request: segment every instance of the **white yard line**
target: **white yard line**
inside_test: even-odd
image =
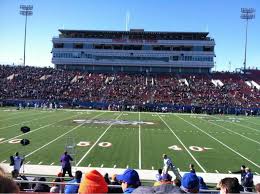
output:
[[[11,127],[24,124],[25,123],[31,122],[31,121],[35,120],[39,120],[45,118],[49,116],[50,116],[52,115],[48,115],[43,117],[42,117],[29,120],[21,122],[22,123],[18,123],[4,127],[1,127],[0,129],[10,128]],[[39,115],[41,114],[36,114]],[[34,116],[33,114],[32,116]]]
[[[250,121],[248,120],[250,119],[245,119],[244,121],[255,125],[260,126],[260,124]]]
[[[177,115],[176,116],[192,126],[197,129],[204,133],[219,143],[227,148],[233,152],[246,160],[257,167],[260,168],[260,166],[247,158],[247,157],[244,156],[230,147],[214,137],[203,130],[194,124],[188,121]]]
[[[72,115],[74,116],[66,117],[66,118],[52,123],[47,125],[45,125],[41,127],[34,129],[36,130],[31,130],[30,132],[21,134],[14,137],[8,139],[1,142],[0,143],[1,144],[17,138],[26,134],[26,135],[37,131],[39,130],[55,124],[61,122],[70,118],[78,116],[79,115]]]
[[[9,117],[5,119],[1,119],[0,121],[2,122],[2,121],[7,121],[7,120],[10,120],[15,118],[16,119],[20,117],[26,117],[26,115],[23,114],[23,112],[19,112],[19,111],[12,114],[11,115],[7,115]],[[16,116],[18,113],[21,113],[22,115],[19,116]],[[15,116],[14,118],[11,117]],[[30,115],[30,114],[29,114]],[[6,116],[6,115],[5,116]],[[28,115],[27,115],[28,116]]]
[[[247,139],[260,145],[260,142],[257,141],[248,137],[234,131],[230,130],[230,129],[223,126],[217,124],[210,121],[206,121],[216,126],[220,127],[233,133],[245,138],[246,139]],[[199,118],[200,119],[204,121],[206,120]]]
[[[163,118],[157,113],[158,117],[162,120],[167,127],[173,134],[185,149],[192,158],[198,165],[202,170],[203,172],[207,172],[206,171],[202,166],[192,154],[187,148],[181,140],[175,133],[172,129],[164,120],[165,119],[161,119]]]
[[[112,126],[114,123],[113,123],[109,125],[106,129],[100,136],[96,141],[84,155],[79,161],[76,165],[76,166],[80,166],[79,165],[90,152],[95,146],[98,142],[106,133]],[[121,112],[116,118],[116,121],[122,114]]]
[[[259,132],[260,132],[260,130],[258,130],[254,128],[240,124],[231,122],[232,121],[228,121],[229,123],[240,126],[246,128]]]
[[[140,123],[139,124],[139,169],[141,169],[141,127]],[[141,118],[140,113],[139,111],[139,122],[140,122],[140,119],[141,121],[140,117]]]
[[[80,127],[86,123],[81,123],[83,124],[78,125],[65,133],[59,136],[53,140],[44,145],[30,153],[25,156],[26,157],[28,157],[38,151],[52,143],[64,136],[69,133]],[[94,119],[99,116],[105,113],[100,113],[102,114],[99,114],[95,116],[92,118],[90,119]]]

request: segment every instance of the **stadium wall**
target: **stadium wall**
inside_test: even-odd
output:
[[[159,112],[173,112],[190,113],[194,113],[201,114],[199,113],[214,114],[225,114],[246,115],[255,115],[260,116],[260,108],[248,108],[236,107],[214,106],[210,106],[204,107],[200,106],[182,105],[165,104],[159,103],[148,103],[140,105],[124,104],[119,103],[91,102],[58,101],[55,101],[59,108],[75,108],[90,109],[105,110],[109,110],[109,107],[116,107],[111,110],[130,111],[136,111]],[[6,100],[2,100],[3,106],[14,106],[19,107],[19,104],[21,104],[23,108],[33,108],[35,103],[41,104],[46,103],[51,103],[44,100],[34,100],[8,99]]]

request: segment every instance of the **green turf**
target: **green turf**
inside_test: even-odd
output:
[[[27,156],[26,161],[32,164],[59,165],[59,157],[65,149],[65,144],[69,137],[74,137],[76,144],[82,141],[90,142],[90,145],[84,147],[76,146],[76,163],[79,166],[88,166],[112,168],[116,165],[116,168],[123,168],[130,167],[138,169],[157,169],[162,167],[162,154],[165,153],[169,155],[178,168],[182,171],[187,171],[189,163],[194,163],[198,172],[214,172],[226,173],[237,170],[243,164],[250,167],[255,173],[260,173],[260,117],[254,117],[234,116],[230,115],[226,116],[216,115],[212,116],[181,114],[167,114],[128,112],[75,111],[60,110],[56,111],[31,110],[9,111],[9,108],[1,108],[0,113],[0,162],[5,160],[9,163],[9,156],[18,151],[23,155]],[[119,120],[138,121],[140,116],[141,121],[153,122],[153,125],[142,124],[136,125],[85,124],[81,125],[73,122],[73,119],[80,119]],[[32,143],[28,146],[23,146],[19,143],[15,144],[9,143],[10,138],[15,139],[28,138]],[[27,134],[22,134],[20,128],[25,125],[29,126],[32,132]],[[97,144],[102,142],[108,142],[112,144],[110,147],[102,147]],[[194,149],[207,148],[202,151],[195,151],[189,146],[198,146]],[[174,145],[182,150],[174,150],[167,148]]]

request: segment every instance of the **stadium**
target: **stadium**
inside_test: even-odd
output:
[[[260,180],[260,69],[246,67],[246,53],[243,66],[235,71],[214,71],[217,45],[217,39],[208,32],[200,31],[153,31],[141,29],[114,30],[110,29],[89,30],[56,28],[58,35],[52,34],[51,62],[55,68],[25,65],[26,23],[25,25],[24,60],[22,65],[0,64],[0,193],[11,192],[33,193],[37,192],[76,193],[129,193],[133,192],[154,193],[196,193],[200,192],[211,193],[218,193],[224,190],[228,193],[249,192],[257,192]],[[33,6],[21,5],[26,17],[32,15]],[[138,173],[138,183],[133,184],[126,173]],[[241,9],[242,13],[255,14],[253,9]],[[67,192],[69,186],[78,187],[72,192]],[[157,179],[158,169],[162,169],[161,179]],[[79,180],[76,178],[79,171],[83,173]],[[1,188],[7,180],[12,182]],[[189,188],[191,184],[196,184],[191,179],[199,185]],[[229,184],[235,184],[234,188],[228,188]],[[167,192],[164,185],[171,187]],[[93,178],[92,182],[85,182]]]

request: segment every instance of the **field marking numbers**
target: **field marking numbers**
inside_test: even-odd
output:
[[[241,157],[248,161],[252,164],[259,168],[260,168],[260,166],[247,158],[247,157],[244,156],[233,149],[231,148],[227,145],[222,142],[206,132],[194,124],[188,121],[177,115],[175,116],[181,119],[192,126],[204,133],[213,139],[221,144],[227,148]]]
[[[25,156],[26,157],[28,157],[38,151],[52,143],[64,136],[69,133],[80,127],[86,123],[81,123],[83,124],[80,124],[70,130],[63,134],[59,136],[53,140],[44,145],[30,153]],[[92,119],[93,119],[105,113],[100,113],[102,114],[99,114],[93,117]]]
[[[140,118],[141,118],[140,113],[139,111],[139,168],[140,170],[141,168],[141,127],[140,123],[141,119]]]
[[[80,141],[77,145],[77,146],[82,147],[90,146],[90,142],[88,141]]]
[[[75,116],[71,116],[61,120],[55,122],[47,125],[45,125],[41,127],[37,128],[34,130],[29,131],[28,133],[24,133],[17,136],[13,137],[1,142],[1,141],[0,139],[0,144],[1,144],[14,139],[18,137],[23,136],[23,135],[32,133],[37,131],[43,128],[45,128],[49,126],[54,125],[56,123],[58,123],[73,117],[77,116],[79,115],[73,115]]]
[[[248,137],[234,131],[230,130],[230,129],[225,127],[209,121],[208,122],[214,125],[222,128],[231,132],[232,133],[234,133],[251,141],[256,143],[260,145],[260,142],[257,141]],[[244,132],[243,134],[245,134]]]
[[[106,129],[100,136],[96,141],[90,148],[83,156],[76,165],[77,167],[83,160],[90,152],[95,146],[98,142],[105,134],[112,126],[114,123],[111,123]],[[121,112],[116,118],[116,121],[122,114]]]
[[[197,160],[188,149],[181,140],[175,133],[172,129],[164,120],[158,113],[157,114],[159,117],[164,123],[167,127],[173,134],[185,149],[192,158],[198,165],[202,170],[202,171],[206,173],[206,171]]]

